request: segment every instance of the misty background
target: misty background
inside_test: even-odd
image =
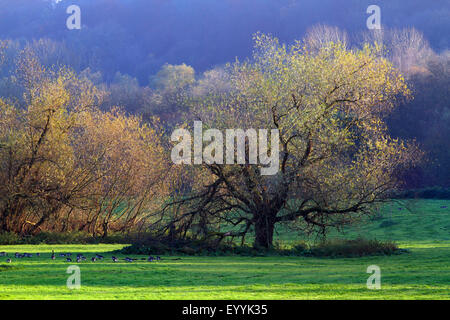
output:
[[[396,0],[383,1],[367,0],[70,0],[0,0],[0,40],[9,40],[4,63],[0,70],[0,96],[20,100],[20,88],[12,86],[10,79],[14,77],[13,66],[19,52],[25,48],[32,48],[45,66],[67,65],[108,91],[110,95],[104,106],[121,105],[129,112],[160,116],[163,120],[178,110],[168,97],[172,91],[157,79],[174,70],[198,80],[206,72],[236,59],[250,57],[253,46],[252,34],[259,31],[272,34],[287,44],[312,34],[318,24],[339,28],[346,36],[349,46],[371,37],[366,25],[368,6],[374,4],[381,7],[381,21],[393,62],[405,74],[416,98],[404,103],[389,119],[388,124],[393,135],[407,139],[416,139],[427,154],[427,162],[421,167],[409,172],[406,188],[419,188],[435,186],[450,187],[450,148],[449,57],[450,1]],[[73,4],[81,7],[82,30],[66,29],[67,7]],[[174,69],[167,69],[167,65],[178,66]]]

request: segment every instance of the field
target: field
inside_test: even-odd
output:
[[[419,200],[406,203],[395,204],[383,208],[381,217],[369,220],[347,229],[341,237],[352,238],[362,235],[369,238],[397,241],[401,248],[409,249],[410,253],[398,255],[357,258],[261,257],[164,257],[158,262],[143,261],[128,263],[124,261],[113,263],[110,258],[113,250],[119,249],[124,245],[38,245],[0,246],[0,251],[7,251],[11,257],[16,252],[42,253],[40,257],[16,259],[10,264],[4,263],[6,259],[0,257],[0,299],[221,299],[450,299],[450,201],[430,200]],[[63,252],[82,253],[89,258],[95,254],[105,255],[105,260],[97,262],[83,262],[79,264],[81,271],[81,289],[69,290],[66,286],[68,275],[65,271],[70,264],[58,257],[55,262],[50,259],[52,248],[57,253]],[[368,290],[366,286],[368,275],[365,270],[370,264],[381,267],[381,290]],[[281,230],[277,240],[285,245],[299,240]]]

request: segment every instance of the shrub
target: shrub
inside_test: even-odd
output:
[[[187,239],[171,239],[165,238],[157,239],[152,237],[148,237],[144,240],[135,241],[132,245],[121,250],[121,253],[128,254],[145,254],[143,255],[158,254],[160,255],[165,254],[194,255],[215,255],[224,253],[232,250],[231,246],[222,245],[218,245],[215,243],[206,241]]]
[[[303,254],[308,251],[308,246],[305,242],[301,242],[296,244],[295,244],[292,249],[293,253],[302,254]]]
[[[345,240],[337,239],[324,241],[313,247],[309,250],[308,255],[320,257],[358,257],[372,255],[388,255],[405,252],[399,249],[395,243],[390,241],[383,242],[378,240],[369,240],[361,238],[358,238],[353,240]]]
[[[8,245],[21,244],[21,240],[19,236],[17,234],[10,232],[0,232],[0,244],[4,245]]]
[[[145,243],[136,243],[117,251],[123,254],[162,255],[185,255],[220,256],[229,255],[252,256],[303,256],[326,257],[358,257],[372,255],[387,255],[408,252],[398,248],[396,244],[388,241],[384,242],[376,240],[368,240],[359,238],[354,240],[332,240],[324,241],[315,246],[309,247],[305,242],[301,242],[294,245],[289,249],[281,249],[273,248],[268,250],[263,248],[257,248],[248,246],[218,245],[214,245],[210,243],[187,239],[179,240],[159,240],[153,239],[145,241]]]
[[[129,244],[137,241],[142,237],[147,235],[129,234],[131,235],[115,234],[105,237],[94,237],[88,233],[82,232],[54,233],[56,232],[41,232],[32,236],[21,236],[15,233],[9,232],[0,233],[0,245],[29,244],[87,244],[110,243],[116,243]]]

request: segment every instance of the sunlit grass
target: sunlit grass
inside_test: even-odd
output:
[[[261,257],[165,257],[159,262],[138,261],[131,263],[111,261],[112,251],[120,248],[124,245],[26,245],[0,246],[0,251],[7,251],[11,257],[16,252],[41,253],[41,257],[14,259],[12,264],[4,264],[5,258],[0,258],[0,299],[233,299],[450,299],[450,243],[447,232],[441,228],[450,224],[450,211],[439,208],[450,201],[425,201],[418,203],[418,214],[394,212],[389,219],[399,220],[388,233],[379,227],[380,221],[374,221],[358,230],[348,230],[347,236],[352,237],[361,234],[399,240],[402,247],[411,250],[409,254],[355,258]],[[90,261],[80,263],[81,273],[81,290],[69,290],[66,286],[67,277],[66,268],[72,264],[59,257],[54,262],[50,258],[52,248],[57,253],[70,252],[74,255],[82,252],[88,259],[96,253],[104,255],[105,260],[94,263]],[[366,268],[373,263],[381,268],[381,290],[367,290],[366,285],[367,277]],[[123,259],[124,255],[115,255]],[[290,235],[291,241],[296,240]]]

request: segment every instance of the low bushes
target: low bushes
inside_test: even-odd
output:
[[[329,240],[321,242],[315,245],[309,246],[305,243],[300,243],[293,246],[289,249],[281,249],[273,248],[268,250],[266,249],[247,246],[238,246],[221,244],[217,246],[212,243],[189,240],[149,240],[144,243],[135,243],[118,251],[123,254],[162,255],[195,255],[199,256],[203,255],[212,256],[237,255],[246,256],[302,256],[325,257],[357,257],[375,255],[387,255],[404,253],[407,250],[399,249],[395,243],[389,241],[385,242],[376,240],[370,240],[360,238],[353,240]]]
[[[128,255],[134,254],[143,255],[183,255],[206,256],[225,256],[229,255],[252,256],[302,256],[325,257],[357,257],[375,255],[387,255],[403,253],[408,251],[398,248],[394,242],[387,241],[371,240],[360,238],[352,240],[335,239],[323,241],[313,245],[309,245],[305,242],[299,242],[288,247],[277,246],[268,250],[264,248],[257,248],[249,246],[239,246],[232,244],[218,243],[214,241],[183,239],[171,239],[165,238],[157,239],[149,235],[113,235],[102,238],[93,237],[85,233],[51,233],[43,232],[35,236],[29,237],[22,237],[13,233],[0,233],[0,245],[29,244],[87,244],[112,243],[133,244],[118,251]]]
[[[0,245],[38,244],[87,244],[110,243],[118,243],[127,244],[135,242],[139,237],[136,235],[124,235],[122,234],[112,235],[105,237],[94,237],[89,234],[81,232],[58,233],[48,232],[42,232],[33,236],[21,236],[15,233],[9,232],[0,232]]]
[[[17,234],[10,232],[0,232],[0,244],[3,245],[7,245],[22,244],[21,239]]]
[[[309,249],[306,255],[320,257],[358,257],[374,255],[389,255],[403,253],[408,251],[399,248],[394,242],[388,241],[371,240],[360,238],[352,240],[345,240],[337,239],[325,241]]]

